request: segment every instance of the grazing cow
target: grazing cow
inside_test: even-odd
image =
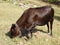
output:
[[[35,26],[39,25],[40,26],[47,25],[48,29],[48,34],[49,32],[49,26],[48,22],[50,22],[50,33],[52,36],[52,27],[53,21],[54,17],[53,19],[54,15],[54,9],[50,6],[42,6],[44,7],[31,8],[27,9],[22,15],[16,22],[16,24],[12,24],[10,31],[11,33],[11,37],[14,37],[21,34],[21,35],[25,35],[28,39],[29,37],[28,36],[28,32],[30,32],[31,34],[32,37],[32,33],[31,31]]]

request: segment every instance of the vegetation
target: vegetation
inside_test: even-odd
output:
[[[0,45],[60,45],[60,7],[59,7],[55,5],[46,3],[41,1],[33,0],[29,0],[20,2],[21,3],[25,5],[25,6],[20,6],[20,3],[19,5],[15,5],[12,3],[5,2],[1,3],[0,4]],[[53,36],[52,37],[46,33],[43,32],[47,32],[47,28],[45,24],[45,26],[38,26],[34,28],[37,28],[39,30],[43,30],[39,32],[38,31],[34,33],[33,34],[33,38],[27,41],[26,42],[25,37],[21,38],[17,37],[12,39],[10,38],[8,38],[10,37],[5,34],[8,33],[10,29],[12,23],[15,23],[17,19],[21,16],[24,11],[25,10],[31,7],[36,7],[44,6],[45,5],[50,5],[54,8],[55,12],[54,22],[53,27]],[[25,7],[26,5],[28,7]],[[28,3],[28,4],[27,5],[27,3]],[[35,5],[36,6],[34,6],[34,5]]]
[[[50,2],[57,2],[59,0],[47,0]]]
[[[59,0],[42,0],[45,1],[54,3],[58,1]]]

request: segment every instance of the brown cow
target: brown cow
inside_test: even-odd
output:
[[[32,37],[32,33],[31,31],[35,26],[39,25],[40,26],[47,25],[48,29],[48,34],[49,32],[49,26],[48,22],[50,22],[50,32],[51,30],[50,34],[52,35],[52,27],[53,21],[54,17],[53,19],[54,15],[54,9],[50,6],[44,6],[42,7],[30,8],[25,11],[22,15],[16,22],[16,24],[12,24],[10,32],[11,32],[11,37],[14,37],[20,34],[23,35],[24,34],[28,39],[29,37],[28,36],[28,32],[30,32],[31,34]]]

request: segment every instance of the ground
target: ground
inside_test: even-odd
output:
[[[55,5],[46,3],[39,1],[31,1],[33,0],[29,1],[29,2],[27,6],[27,1],[22,3],[26,6],[22,7],[19,5],[15,5],[11,3],[7,3],[7,2],[0,3],[0,45],[60,45],[60,7]],[[25,10],[30,7],[33,7],[44,6],[45,5],[50,5],[54,8],[55,12],[53,26],[53,36],[51,36],[48,34],[43,32],[47,32],[47,26],[46,25],[44,26],[39,26],[35,27],[36,29],[41,30],[43,31],[38,32],[40,31],[38,31],[34,33],[33,32],[33,36],[32,39],[31,39],[27,41],[26,42],[25,37],[19,38],[20,37],[12,38],[14,39],[8,38],[10,37],[5,34],[8,33],[10,29],[12,23],[15,23],[17,19],[21,16],[24,11]],[[21,3],[20,2],[20,4],[21,4]],[[30,5],[31,4],[33,5]],[[34,6],[34,5],[35,5],[36,6]],[[28,8],[28,6],[29,6],[29,7]],[[26,9],[26,7],[27,7],[27,8]]]

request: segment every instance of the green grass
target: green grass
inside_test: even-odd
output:
[[[25,9],[26,11],[26,8],[23,8],[17,5],[15,5],[11,3],[7,3],[3,2],[5,3],[0,3],[0,45],[60,45],[60,8],[54,5],[45,3],[44,2],[38,3],[41,1],[34,1],[31,0],[28,2],[32,2],[28,4],[35,4],[40,6],[47,5],[52,5],[52,7],[53,7],[55,11],[55,15],[53,27],[53,37],[49,36],[47,33],[39,32],[33,33],[33,38],[27,41],[25,41],[24,37],[22,38],[17,37],[13,39],[10,39],[7,35],[6,37],[6,33],[8,33],[10,29],[11,24],[16,22],[17,19],[21,16]],[[47,32],[47,28],[46,25],[44,26],[37,26],[36,28]],[[24,2],[27,6],[27,2],[28,1]]]

